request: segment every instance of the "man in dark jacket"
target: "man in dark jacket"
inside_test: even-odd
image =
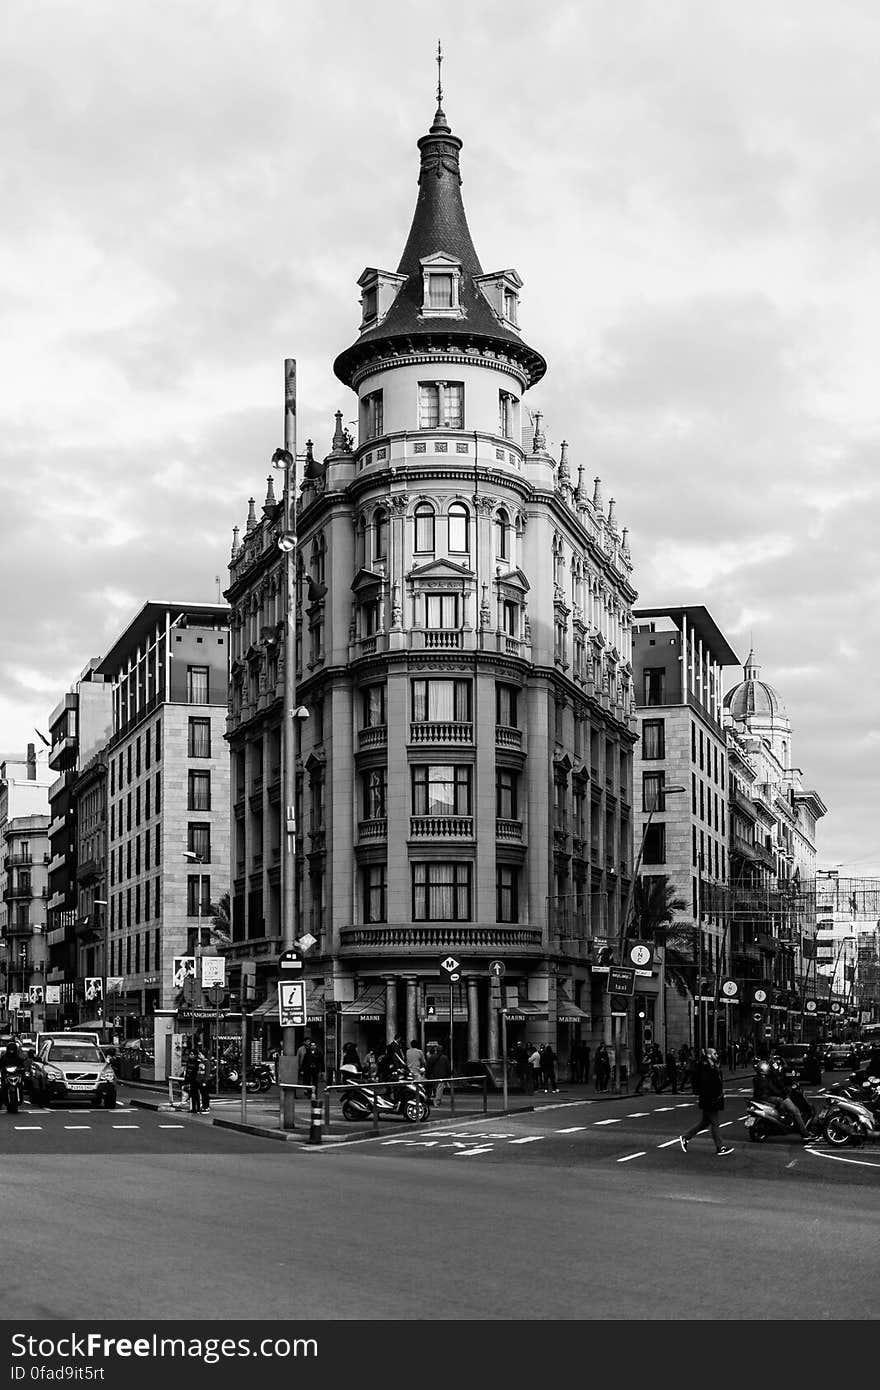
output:
[[[733,1152],[733,1148],[722,1143],[717,1117],[724,1107],[723,1077],[720,1068],[718,1053],[714,1048],[707,1048],[694,1070],[693,1087],[701,1113],[701,1118],[685,1133],[679,1136],[679,1142],[683,1152],[687,1154],[689,1141],[704,1129],[708,1129],[715,1145],[717,1155],[723,1156]]]

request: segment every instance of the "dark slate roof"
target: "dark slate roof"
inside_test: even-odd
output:
[[[533,385],[547,370],[543,357],[499,321],[473,277],[484,274],[469,232],[460,190],[459,153],[463,142],[452,132],[439,106],[429,133],[417,141],[421,156],[418,197],[412,223],[397,273],[408,277],[381,324],[366,331],[335,360],[334,372],[347,385],[360,364],[378,356],[377,347],[400,351],[443,345],[487,347],[493,346],[506,351],[524,366]],[[421,259],[440,251],[461,263],[460,305],[464,311],[462,318],[421,318],[423,287]]]

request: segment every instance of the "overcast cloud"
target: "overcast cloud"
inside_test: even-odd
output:
[[[484,270],[515,265],[523,278],[523,335],[548,358],[549,374],[527,401],[543,411],[552,446],[568,438],[572,464],[600,477],[629,533],[641,603],[704,603],[743,660],[753,640],[763,676],[780,691],[793,724],[793,758],[830,807],[819,833],[820,863],[856,876],[880,876],[877,553],[880,332],[880,12],[872,0],[609,3],[399,3],[76,0],[76,4],[20,0],[4,9],[0,70],[3,217],[0,223],[0,506],[4,605],[0,641],[0,751],[22,750],[91,655],[99,655],[146,598],[213,600],[250,495],[262,502],[271,451],[281,442],[283,357],[298,358],[301,429],[327,451],[336,408],[351,419],[354,399],[332,376],[332,358],[356,336],[359,274],[366,264],[396,269],[416,200],[417,141],[433,115],[433,49],[444,36],[446,112],[462,139],[465,207]]]

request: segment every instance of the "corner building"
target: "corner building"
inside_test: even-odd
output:
[[[459,141],[441,109],[420,141],[419,191],[412,226],[396,272],[367,267],[360,278],[362,317],[358,339],[335,360],[335,375],[358,396],[358,443],[338,425],[325,462],[309,459],[298,505],[297,701],[310,710],[299,731],[296,937],[308,930],[318,941],[307,955],[308,1013],[324,1025],[328,1064],[344,1039],[375,1047],[394,1034],[449,1041],[450,988],[439,963],[451,954],[462,965],[452,990],[454,1063],[501,1056],[499,1008],[508,1007],[508,1039],[551,1040],[564,1061],[573,1037],[598,1038],[604,1028],[602,976],[591,995],[593,953],[615,936],[632,864],[631,564],[627,542],[597,481],[588,491],[582,467],[573,480],[565,443],[553,459],[538,414],[527,432],[524,394],[545,375],[545,360],[523,340],[519,327],[520,278],[512,268],[484,274],[471,239],[460,194]],[[284,659],[278,608],[280,512],[271,487],[259,522],[252,508],[244,541],[234,545],[231,565],[234,938],[260,962],[262,932],[278,932],[278,891],[271,879],[266,915],[255,889],[281,842],[279,801],[267,802],[268,826],[253,823],[254,793],[280,772],[277,727]]]

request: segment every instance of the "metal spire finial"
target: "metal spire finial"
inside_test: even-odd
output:
[[[442,60],[443,60],[441,39],[438,39],[437,52],[438,79],[437,90],[437,97],[438,107],[442,106]]]

